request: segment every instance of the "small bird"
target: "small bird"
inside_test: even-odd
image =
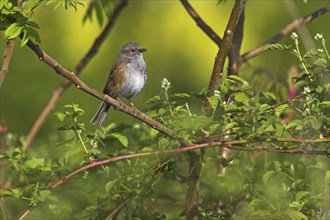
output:
[[[126,97],[133,107],[133,105],[130,100],[138,94],[139,94],[146,82],[147,77],[146,68],[146,64],[143,58],[143,54],[141,54],[147,50],[139,46],[138,44],[130,42],[124,45],[121,50],[118,59],[112,67],[109,76],[108,80],[105,85],[103,92],[104,93],[115,99],[124,97]],[[102,103],[95,115],[92,119],[91,123],[98,126],[101,126],[111,105],[107,103],[103,102]]]

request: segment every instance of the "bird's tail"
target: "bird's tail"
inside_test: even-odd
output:
[[[103,101],[95,115],[94,116],[91,121],[91,123],[97,126],[101,126],[106,116],[108,111],[111,106],[111,105],[108,104],[104,102]]]

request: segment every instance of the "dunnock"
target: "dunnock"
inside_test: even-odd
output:
[[[146,64],[143,58],[142,53],[146,51],[146,49],[141,47],[135,43],[128,43],[123,46],[121,50],[118,58],[114,65],[113,65],[109,75],[108,81],[106,83],[104,88],[103,93],[106,94],[115,99],[124,97],[129,100],[135,96],[141,91],[144,86],[146,82],[147,77],[146,70]],[[103,102],[102,103],[95,115],[92,119],[91,123],[98,126],[101,126],[111,105],[107,103]]]

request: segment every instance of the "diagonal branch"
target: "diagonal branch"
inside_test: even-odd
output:
[[[221,41],[221,39],[211,27],[207,25],[194,9],[187,0],[180,0],[182,4],[191,17],[192,17],[198,26],[203,30],[206,35],[210,38],[220,47],[222,39]]]
[[[128,4],[128,0],[121,0],[114,9],[110,17],[109,18],[107,23],[103,30],[100,34],[95,40],[93,44],[89,50],[80,61],[73,71],[74,73],[78,75],[97,53],[99,49],[109,34],[117,18],[121,12],[123,8]],[[35,136],[54,107],[57,101],[60,97],[72,83],[68,80],[64,80],[64,82],[56,89],[46,105],[34,123],[26,137],[25,143],[23,147],[23,151],[27,150],[27,149],[35,137]]]
[[[9,39],[6,44],[6,47],[3,59],[3,63],[0,72],[0,89],[1,87],[3,82],[6,75],[8,71],[9,64],[11,59],[11,57],[15,42],[15,39]]]
[[[330,4],[326,6],[317,10],[312,13],[301,18],[295,20],[291,23],[286,26],[280,31],[276,34],[270,39],[257,47],[245,53],[240,57],[240,61],[241,63],[245,62],[250,59],[251,59],[260,54],[264,51],[264,49],[267,45],[275,43],[282,39],[285,36],[289,34],[294,30],[299,27],[305,24],[312,22],[313,20],[330,11]]]
[[[212,113],[213,110],[208,100],[210,97],[214,95],[214,91],[218,89],[220,85],[223,72],[224,68],[225,61],[232,44],[233,36],[238,22],[245,5],[246,0],[236,0],[235,4],[233,8],[228,22],[220,48],[216,57],[211,77],[202,109],[204,113],[208,115]]]
[[[304,155],[318,155],[329,156],[329,152],[327,151],[302,150],[288,149],[275,149],[267,147],[259,147],[250,149],[236,145],[246,144],[250,142],[246,140],[227,140],[225,141],[217,141],[198,144],[187,146],[181,148],[161,150],[157,151],[146,152],[131,154],[120,155],[102,160],[96,160],[88,164],[82,166],[63,177],[51,185],[48,189],[50,190],[55,188],[77,174],[94,167],[126,159],[148,156],[157,155],[168,153],[181,153],[194,150],[210,147],[218,147],[218,146],[238,151],[257,152],[263,151],[277,153],[301,154]],[[287,138],[275,138],[274,140],[272,139],[266,140],[263,142],[270,143],[274,141],[283,142],[289,142],[305,144],[306,143],[325,143],[330,142],[330,138],[313,139]],[[20,220],[27,216],[32,210],[36,205],[32,205],[27,208],[17,219]]]
[[[64,77],[76,86],[76,88],[80,89],[85,92],[111,105],[116,109],[134,117],[171,138],[179,141],[181,144],[186,146],[191,144],[190,142],[180,138],[176,132],[153,119],[141,112],[135,108],[127,106],[122,102],[118,100],[114,99],[109,96],[99,92],[93,88],[90,87],[77,77],[75,73],[70,71],[66,69],[50,56],[43,51],[40,47],[29,40],[26,45],[39,57],[39,59],[48,65],[52,68],[59,74]]]

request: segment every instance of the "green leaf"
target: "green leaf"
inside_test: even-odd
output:
[[[60,119],[61,123],[65,118],[66,116],[67,115],[62,112],[56,112],[55,114],[59,121]]]
[[[158,147],[161,149],[165,149],[166,148],[170,145],[170,141],[166,138],[161,138],[158,142]]]
[[[12,24],[8,27],[4,33],[4,36],[7,38],[16,38],[20,34],[23,29],[23,26],[17,23],[14,23]]]
[[[108,192],[110,192],[114,185],[117,183],[118,179],[114,179],[116,180],[110,180],[110,181],[106,183],[105,187],[105,191]]]
[[[23,5],[22,6],[22,12],[25,13],[29,12],[36,8],[41,2],[41,0],[27,0],[29,1],[24,1]]]
[[[296,119],[296,120],[291,121],[291,122],[286,125],[285,126],[286,131],[287,130],[294,127],[301,126],[303,124],[301,120]]]
[[[270,171],[266,172],[263,176],[263,181],[265,185],[267,185],[272,175],[275,174],[275,171]]]
[[[276,100],[277,98],[273,93],[269,92],[262,92],[263,95],[268,99],[272,100]]]
[[[291,48],[291,46],[284,45],[280,44],[271,44],[267,45],[264,49],[264,51],[277,50],[287,50]]]
[[[228,131],[233,128],[238,127],[239,127],[238,123],[234,122],[232,122],[227,124],[226,124],[223,129],[223,131],[224,133]]]
[[[311,116],[310,119],[311,124],[313,128],[313,129],[318,130],[321,128],[322,124],[323,124],[321,120],[320,120],[314,116]]]
[[[0,189],[0,197],[4,197],[13,196],[13,194],[12,190],[6,190]]]
[[[150,147],[145,147],[140,151],[145,152],[152,152],[154,149]]]
[[[37,167],[42,167],[44,164],[44,158],[32,158],[34,159],[30,159],[26,161],[25,161],[24,165],[29,168],[34,169],[39,168]]]
[[[280,105],[276,107],[275,108],[275,114],[277,117],[281,117],[280,116],[285,110],[289,108],[289,105],[287,104],[284,104]]]
[[[208,100],[208,101],[210,104],[212,108],[212,109],[216,109],[218,105],[219,101],[218,97],[216,96],[211,96]]]
[[[186,100],[191,98],[191,95],[186,93],[178,93],[171,95],[169,98],[169,100],[174,101],[181,100],[183,100],[181,99]]]
[[[40,202],[44,201],[50,196],[51,192],[50,190],[41,190],[40,192],[39,190],[38,201],[42,201]]]
[[[114,138],[120,142],[124,147],[128,147],[128,138],[125,136],[119,133],[111,133],[110,136]]]
[[[248,106],[249,104],[250,98],[245,94],[241,92],[237,93],[237,94],[234,99],[238,102],[242,103]]]
[[[161,102],[161,97],[157,95],[158,96],[155,96],[151,98],[146,101],[146,104],[150,104],[159,103]]]
[[[295,220],[308,220],[308,217],[302,213],[301,212],[289,209],[289,210],[284,211],[284,213],[290,218],[288,219]]]

